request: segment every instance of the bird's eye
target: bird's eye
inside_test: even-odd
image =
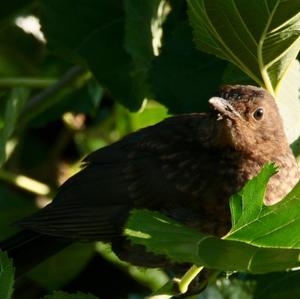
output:
[[[263,117],[264,113],[264,109],[261,107],[258,108],[254,111],[253,116],[256,120],[261,120]]]

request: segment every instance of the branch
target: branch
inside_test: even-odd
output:
[[[0,169],[0,179],[6,181],[19,187],[30,192],[40,195],[46,196],[50,194],[51,190],[49,186],[45,184],[28,177],[23,175],[16,175],[2,169]]]
[[[21,78],[1,78],[0,81],[0,88],[4,88],[19,87],[19,86],[33,88],[45,88],[53,84],[58,80],[54,78],[25,78],[19,77]]]

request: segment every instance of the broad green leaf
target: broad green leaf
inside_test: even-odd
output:
[[[144,99],[149,96],[149,92],[140,78],[133,74],[135,58],[130,57],[137,49],[133,41],[130,45],[126,44],[130,49],[130,54],[126,50],[124,45],[125,37],[125,14],[123,5],[123,1],[113,0],[109,0],[99,1],[95,0],[87,1],[82,0],[74,2],[70,0],[63,1],[57,0],[50,1],[41,0],[43,13],[41,20],[44,32],[50,48],[56,52],[61,54],[72,61],[86,65],[92,71],[96,78],[102,85],[108,89],[114,98],[129,108],[135,110],[139,109]],[[151,30],[151,21],[149,20],[147,24],[143,24],[143,28],[147,27]],[[131,36],[129,35],[126,39],[132,41]],[[130,27],[130,20],[126,25]],[[137,52],[140,53],[140,47]],[[149,47],[146,52],[149,53]]]
[[[227,60],[235,64],[261,86],[265,86],[273,95],[277,92],[277,87],[287,71],[290,65],[296,57],[300,48],[300,4],[299,0],[267,0],[263,1],[259,0],[248,1],[244,0],[233,0],[229,1],[217,0],[213,1],[209,0],[188,0],[190,20],[193,27],[197,46],[202,50]]]
[[[79,292],[79,293],[74,294],[70,294],[65,292],[64,292],[59,291],[55,292],[51,295],[44,296],[42,299],[96,299],[98,298],[93,295],[89,294],[84,294]]]
[[[0,167],[4,163],[6,155],[5,150],[6,143],[12,135],[15,129],[16,123],[22,109],[26,101],[29,94],[28,90],[21,87],[17,87],[12,89],[11,93],[8,99],[7,99],[5,112],[4,119],[4,126],[0,132]]]
[[[86,265],[90,260],[94,252],[94,244],[73,244],[67,248],[45,261],[30,272],[28,275],[30,278],[37,282],[42,286],[48,289],[53,290],[60,288],[70,281],[75,278]]]
[[[193,42],[191,29],[187,22],[180,22],[173,31],[168,33],[168,37],[165,42],[160,55],[154,59],[150,73],[150,79],[155,99],[162,103],[167,107],[171,113],[182,113],[208,110],[208,98],[215,93],[222,82],[223,73],[227,64],[223,61],[212,56],[197,50]],[[172,18],[172,11],[170,16]]]
[[[284,270],[290,268],[296,267],[300,265],[299,258],[299,250],[287,249],[259,248],[242,242],[227,240],[223,240],[213,236],[209,236],[202,233],[179,224],[169,218],[158,213],[144,210],[140,211],[136,211],[132,212],[126,227],[125,234],[133,243],[145,246],[147,249],[155,254],[163,254],[173,261],[181,263],[191,263],[209,268],[232,271],[239,271],[257,273],[261,273]]]
[[[13,295],[14,277],[14,268],[12,262],[8,257],[6,253],[0,251],[0,298],[3,299],[11,299],[12,293]]]
[[[235,65],[231,63],[229,63],[225,69],[222,79],[222,84],[228,84],[232,85],[236,84],[251,85],[256,85],[256,84],[247,74],[243,72]]]
[[[25,76],[36,76],[44,71],[48,68],[45,67],[41,67],[41,59],[43,48],[42,44],[31,34],[27,34],[20,28],[16,26],[13,23],[8,26],[0,27],[0,72],[1,80],[8,77]],[[1,20],[0,25],[1,26]]]
[[[133,62],[133,68],[131,71],[131,75],[136,83],[136,88],[147,91],[147,93],[150,97],[150,87],[148,81],[148,72],[151,62],[155,55],[158,55],[159,48],[161,44],[162,30],[162,24],[165,19],[168,12],[168,6],[165,0],[148,0],[144,1],[136,0],[124,0],[124,6],[126,19],[125,20],[125,48],[132,58]]]
[[[233,214],[234,219],[232,228],[226,236],[226,239],[246,242],[249,244],[261,247],[288,248],[300,249],[300,234],[297,233],[300,222],[300,181],[294,188],[282,201],[272,206],[263,206],[258,203],[262,201],[265,187],[262,183],[266,180],[267,176],[272,174],[272,170],[266,171],[271,166],[266,166],[258,177],[247,183],[243,190],[240,193],[242,200],[242,205],[245,205],[245,210],[240,214]],[[236,194],[232,198],[231,206],[239,204],[238,200],[235,200]],[[236,215],[240,218],[236,220]],[[254,190],[253,194],[250,189]],[[258,184],[254,182],[258,180]],[[250,209],[248,210],[250,204]]]
[[[263,201],[267,184],[271,176],[276,173],[276,167],[272,164],[268,164],[264,166],[259,174],[251,180],[247,182],[243,189],[238,193],[233,195],[230,200],[230,204],[233,226],[229,234],[229,235],[242,228],[246,226],[251,222],[257,218],[258,218],[263,208]]]

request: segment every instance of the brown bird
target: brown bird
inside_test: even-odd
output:
[[[268,185],[265,200],[266,205],[274,204],[281,200],[293,187],[300,178],[299,170],[284,133],[282,122],[275,102],[271,95],[263,89],[251,86],[236,85],[221,87],[219,97],[213,97],[208,101],[213,110],[209,113],[195,113],[171,117],[155,125],[131,134],[120,141],[92,153],[84,159],[84,168],[62,185],[53,202],[35,214],[18,222],[24,230],[16,236],[0,244],[0,248],[4,249],[14,258],[18,273],[23,272],[46,257],[74,241],[93,241],[97,240],[110,241],[120,257],[138,265],[155,266],[161,265],[161,258],[146,254],[143,249],[135,246],[135,250],[122,238],[122,229],[131,209],[136,208],[144,208],[157,210],[185,224],[210,234],[223,235],[230,229],[229,197],[242,188],[246,181],[257,175],[263,165],[268,162],[275,162],[280,171],[272,177]],[[38,257],[34,252],[33,247],[39,251]]]

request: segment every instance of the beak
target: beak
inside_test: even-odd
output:
[[[212,108],[218,112],[219,112],[220,116],[225,116],[232,119],[236,119],[237,118],[242,119],[241,115],[240,115],[228,101],[220,97],[213,97],[209,99],[209,103]]]

